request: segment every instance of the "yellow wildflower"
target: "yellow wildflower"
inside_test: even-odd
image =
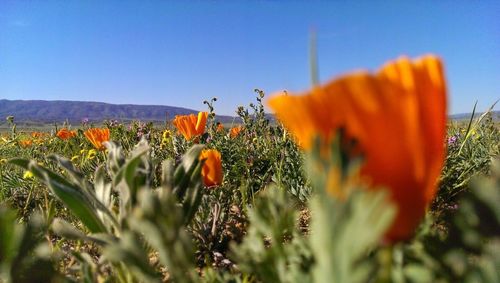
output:
[[[34,176],[32,172],[28,170],[24,172],[23,179],[32,179]]]
[[[87,159],[91,160],[96,157],[97,151],[94,149],[90,149],[87,154]]]

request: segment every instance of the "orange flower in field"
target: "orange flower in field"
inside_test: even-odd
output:
[[[186,140],[190,140],[195,137],[203,134],[205,130],[205,127],[208,115],[208,112],[199,112],[197,117],[193,114],[187,115],[178,115],[174,117],[173,123],[175,127],[179,130]]]
[[[45,134],[46,133],[38,132],[32,132],[31,135],[33,138],[40,138],[44,136]]]
[[[234,138],[239,135],[239,134],[243,128],[242,126],[237,126],[230,129],[230,137],[233,138]]]
[[[199,159],[205,161],[202,168],[202,172],[201,172],[205,186],[209,187],[218,185],[222,184],[223,177],[221,156],[220,152],[214,149],[206,149],[201,152]]]
[[[64,140],[72,138],[76,136],[76,131],[71,131],[65,128],[63,128],[57,132],[56,136]]]
[[[96,149],[100,150],[104,150],[105,148],[106,147],[102,143],[110,140],[110,132],[108,128],[100,129],[102,128],[92,128],[85,131],[84,134],[88,140],[89,140]]]
[[[19,144],[24,148],[31,146],[33,142],[34,141],[26,139],[25,140],[21,140],[20,139]]]
[[[217,124],[217,128],[216,131],[219,132],[223,131],[224,129],[224,127],[222,123],[218,122]]]
[[[386,235],[387,239],[392,241],[406,239],[412,236],[415,229],[424,215],[427,206],[436,194],[437,182],[445,157],[444,146],[446,119],[446,84],[440,59],[430,55],[413,61],[404,57],[387,64],[374,74],[359,72],[338,78],[301,96],[274,96],[268,102],[271,108],[275,110],[277,116],[294,135],[305,150],[310,149],[315,136],[319,136],[324,145],[329,144],[339,128],[343,128],[347,137],[357,141],[365,162],[360,173],[375,186],[384,186],[389,189],[392,200],[399,210],[392,226]],[[330,193],[336,188],[327,188]]]

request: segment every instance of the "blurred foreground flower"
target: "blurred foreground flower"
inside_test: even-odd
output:
[[[110,140],[110,133],[109,129],[105,128],[104,129],[98,128],[92,128],[85,131],[84,134],[86,137],[92,144],[96,149],[100,150],[104,150],[105,148],[104,144],[102,143]]]
[[[274,96],[269,101],[270,107],[275,110],[277,117],[295,136],[304,149],[311,149],[315,137],[319,137],[324,147],[329,145],[339,130],[342,128],[348,139],[354,139],[357,143],[357,148],[365,160],[360,173],[372,187],[384,186],[389,189],[393,202],[397,205],[398,213],[392,226],[386,235],[387,240],[401,240],[410,238],[424,215],[426,208],[436,193],[437,181],[443,164],[446,120],[446,88],[441,61],[433,56],[426,56],[414,61],[404,57],[389,63],[376,73],[358,72],[338,78],[322,86],[315,87],[309,92],[300,96],[286,95]],[[338,191],[340,188],[326,188],[330,192]]]
[[[239,126],[237,126],[230,129],[230,137],[233,138],[237,137],[243,128],[241,125]]]
[[[205,186],[209,187],[218,185],[222,184],[223,177],[221,156],[220,152],[214,149],[206,149],[201,152],[199,159],[205,161],[203,165],[202,172],[201,172]]]
[[[71,131],[65,128],[63,128],[57,132],[56,136],[64,140],[72,138],[76,136],[76,131]]]
[[[186,140],[190,140],[195,137],[203,134],[205,130],[205,127],[208,115],[208,112],[199,112],[197,117],[193,114],[187,115],[178,115],[174,117],[173,123],[175,127],[179,130]]]

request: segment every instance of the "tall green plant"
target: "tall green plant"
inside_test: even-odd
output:
[[[162,165],[162,177],[161,186],[155,189],[150,186],[153,173],[151,161],[148,155],[149,146],[143,141],[138,144],[129,157],[125,157],[119,147],[112,143],[108,143],[108,159],[106,167],[100,166],[97,170],[92,183],[71,164],[70,160],[57,156],[50,157],[66,171],[66,177],[54,172],[32,161],[21,159],[14,159],[10,162],[34,173],[86,228],[80,229],[61,219],[55,219],[51,227],[56,234],[68,239],[76,239],[102,248],[101,261],[108,262],[113,268],[113,275],[117,281],[126,282],[145,281],[152,282],[161,280],[160,265],[168,268],[168,274],[182,282],[189,282],[195,280],[193,249],[192,242],[185,228],[196,212],[202,197],[201,162],[198,158],[203,146],[193,146],[183,157],[179,165],[174,166],[172,161],[165,161]],[[95,266],[85,258],[90,258],[84,253],[76,253],[75,257],[82,263],[82,268],[93,268],[95,273],[100,274]],[[85,280],[96,281],[96,275],[82,270],[82,276],[87,276]],[[150,265],[150,259],[154,254],[158,255],[160,266]]]

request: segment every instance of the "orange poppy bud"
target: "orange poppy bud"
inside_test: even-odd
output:
[[[243,128],[242,126],[237,126],[230,129],[230,137],[233,138],[234,138],[239,135],[240,131],[241,132]]]
[[[208,115],[208,112],[199,112],[197,117],[193,114],[187,115],[178,115],[174,117],[173,123],[174,125],[184,137],[186,140],[190,140],[195,137],[203,134],[205,130],[205,127]]]
[[[71,131],[65,128],[63,128],[57,132],[56,136],[64,140],[72,138],[76,136],[76,131]]]
[[[85,131],[84,134],[88,140],[89,140],[96,149],[100,150],[104,150],[105,148],[106,147],[102,143],[110,140],[110,132],[108,128],[100,129],[102,128],[92,128]]]
[[[220,152],[214,149],[206,149],[201,152],[199,159],[205,161],[202,168],[202,172],[201,172],[205,186],[209,187],[218,185],[222,184],[223,177],[221,156]]]
[[[435,195],[437,188],[437,180],[441,171],[445,155],[444,146],[446,123],[446,84],[440,59],[430,55],[413,61],[405,57],[387,64],[376,73],[358,72],[344,76],[318,87],[301,96],[286,95],[274,96],[267,102],[285,126],[293,133],[304,149],[310,149],[314,137],[319,136],[325,146],[330,143],[339,128],[343,128],[348,138],[355,139],[364,158],[365,162],[361,170],[362,176],[369,180],[373,186],[385,186],[390,192],[391,198],[399,210],[392,226],[386,235],[387,240],[402,240],[411,237],[425,213],[426,208]],[[326,188],[331,192],[335,188]]]

